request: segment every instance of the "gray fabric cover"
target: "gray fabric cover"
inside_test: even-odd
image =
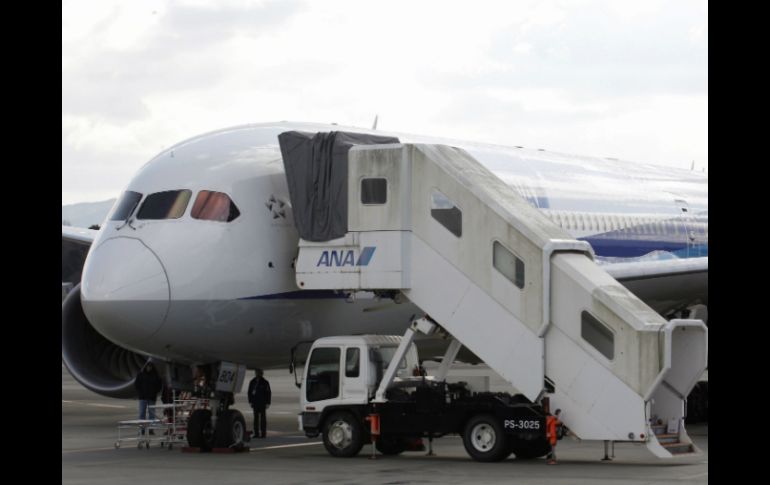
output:
[[[295,224],[301,238],[311,241],[326,241],[344,236],[347,232],[347,210],[348,206],[347,187],[348,161],[347,155],[350,148],[355,145],[399,143],[399,138],[357,133],[343,132],[313,133],[290,131],[281,133],[278,137],[286,174]]]

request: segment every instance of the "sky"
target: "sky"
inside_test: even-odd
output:
[[[65,0],[62,5],[62,205],[117,197],[140,167],[164,148],[201,133],[239,124],[288,120],[370,127],[378,115],[378,129],[606,157],[708,171],[708,1],[694,0],[623,0],[443,1],[287,0],[283,1]]]

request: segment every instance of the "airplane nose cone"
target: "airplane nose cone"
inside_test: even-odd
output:
[[[169,309],[170,297],[169,283],[165,270],[157,256],[139,239],[120,237],[106,240],[90,252],[85,263],[81,283],[81,296],[84,313],[93,327],[110,340],[116,343],[128,346],[150,337],[158,331],[164,322]]]

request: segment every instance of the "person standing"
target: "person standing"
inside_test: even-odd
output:
[[[550,445],[550,452],[548,457],[547,465],[556,464],[556,457],[555,450],[558,438],[557,427],[562,424],[558,417],[562,411],[558,408],[552,416],[549,412],[546,418],[546,436]]]
[[[250,381],[248,391],[248,399],[254,413],[254,432],[253,436],[259,438],[266,438],[266,410],[270,407],[271,401],[271,389],[268,381],[263,378],[263,373],[262,369],[256,369],[254,378]]]
[[[134,385],[138,395],[139,405],[139,419],[145,420],[147,415],[149,419],[156,419],[154,411],[149,406],[155,405],[158,393],[162,390],[162,382],[156,371],[152,362],[148,362],[136,377]],[[151,429],[150,434],[154,434]]]

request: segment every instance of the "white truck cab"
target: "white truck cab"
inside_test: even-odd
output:
[[[314,342],[308,356],[301,388],[301,411],[321,414],[327,407],[368,404],[374,397],[377,389],[401,341],[400,336],[368,335],[321,338]],[[419,365],[417,349],[412,342],[398,368],[392,386],[410,381]]]

